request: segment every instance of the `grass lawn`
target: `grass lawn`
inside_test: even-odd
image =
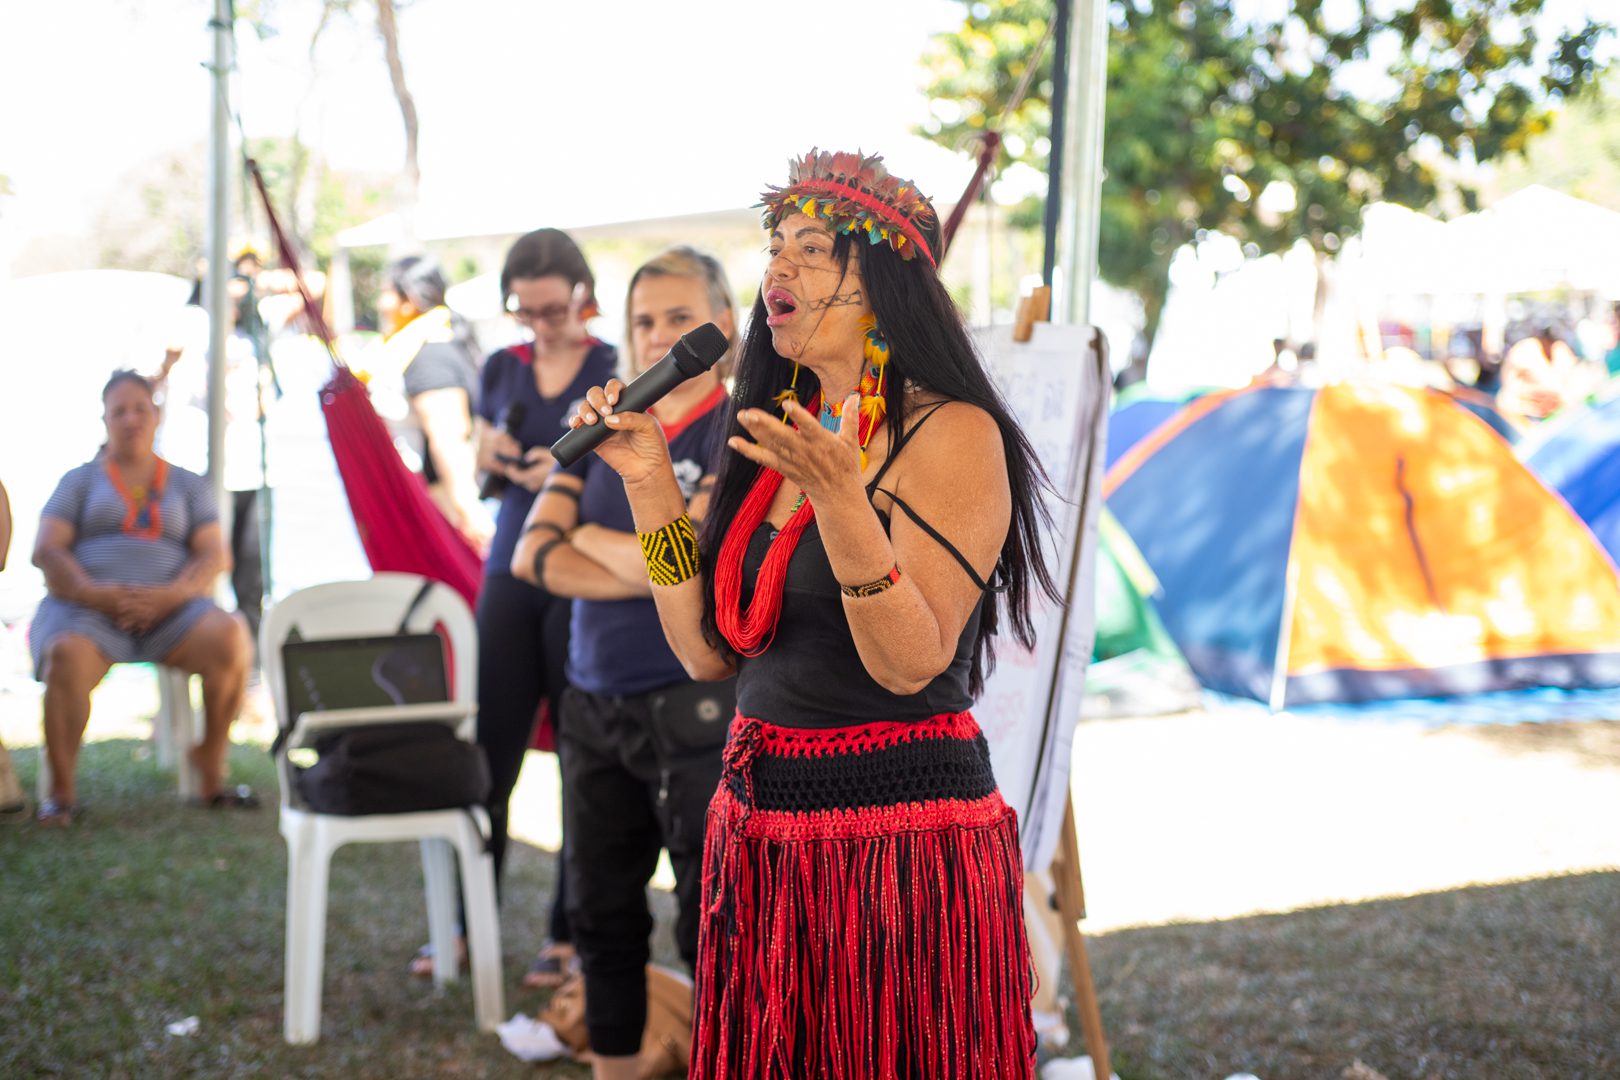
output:
[[[128,724],[98,736],[94,721],[80,772],[88,816],[72,831],[43,830],[30,823],[0,826],[0,1017],[0,1077],[575,1077],[588,1075],[576,1065],[526,1066],[473,1028],[470,990],[464,982],[442,994],[404,974],[405,962],[427,933],[415,845],[350,846],[334,860],[322,1037],[315,1047],[288,1048],[281,1038],[285,856],[272,805],[254,813],[184,808]],[[1179,1080],[1249,1071],[1266,1080],[1318,1077],[1594,1078],[1620,1076],[1620,873],[1602,870],[1236,918],[1220,914],[1090,935],[1093,966],[1121,1080]],[[528,843],[514,843],[503,911],[509,1014],[542,1003],[515,983],[542,935],[553,857]],[[1147,894],[1110,901],[1107,892],[1137,878],[1160,890],[1165,863],[1186,859],[1141,833],[1130,862],[1117,862],[1099,839],[1087,870],[1102,908],[1150,910]],[[1109,761],[1164,760],[1162,727],[1096,729],[1085,738],[1110,738]],[[1454,760],[1547,771],[1553,759],[1539,747],[1478,748],[1469,735]],[[275,781],[262,743],[233,749],[232,776],[273,797]],[[31,791],[39,759],[24,707],[6,732],[22,781]],[[1612,738],[1558,775],[1563,783],[1618,776]],[[1251,853],[1285,879],[1298,856],[1276,844]],[[669,896],[657,892],[659,959],[670,962]],[[1436,735],[1414,735],[1409,752],[1437,752],[1450,744]],[[166,1035],[165,1026],[194,1015],[200,1030],[190,1038]],[[1194,899],[1206,881],[1184,870],[1183,890]],[[1120,741],[1136,730],[1145,741],[1135,759]],[[1114,824],[1117,833],[1147,815],[1144,807]],[[1498,739],[1563,737],[1550,729]],[[1358,1060],[1377,1073],[1347,1071]]]
[[[143,742],[115,738],[86,745],[79,789],[90,810],[78,827],[63,832],[26,824],[0,828],[6,900],[0,914],[0,1077],[476,1077],[587,1076],[579,1066],[527,1067],[474,1028],[470,987],[465,980],[440,995],[428,981],[408,978],[404,966],[427,932],[419,859],[415,844],[349,846],[333,862],[321,1041],[313,1047],[291,1048],[282,1041],[282,977],[286,859],[273,805],[255,812],[197,810],[177,803],[171,776],[156,769]],[[542,936],[553,856],[515,843],[508,868],[504,948],[508,974],[507,1014],[539,1005],[540,996],[516,988],[516,979]],[[273,772],[263,746],[233,748],[231,774],[269,796],[276,790]],[[32,789],[38,752],[22,747],[13,754],[25,787]],[[166,1034],[168,1023],[198,1016],[199,1032],[190,1038]]]
[[[1609,1078],[1620,1076],[1620,980],[1615,943],[1620,940],[1620,874],[1611,871],[1222,921],[1118,931],[1089,940],[1102,1010],[1114,1047],[1114,1070],[1123,1078],[1219,1078],[1250,1071],[1264,1079],[1340,1077],[1358,1060],[1388,1078],[1470,1078],[1479,1080]]]

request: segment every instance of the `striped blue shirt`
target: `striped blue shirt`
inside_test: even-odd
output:
[[[72,553],[89,577],[98,584],[161,585],[174,581],[190,556],[190,541],[196,529],[219,519],[210,483],[201,476],[171,464],[160,504],[161,536],[149,540],[126,535],[122,529],[127,509],[99,459],[69,470],[45,505],[41,515],[61,519],[76,529]]]

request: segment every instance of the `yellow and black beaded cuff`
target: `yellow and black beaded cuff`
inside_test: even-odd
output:
[[[683,514],[680,518],[658,530],[650,533],[637,533],[647,565],[650,583],[656,586],[676,586],[698,575],[700,564],[696,532],[689,514]]]
[[[886,575],[871,582],[856,586],[840,585],[842,593],[846,598],[859,599],[875,595],[889,589],[900,580],[900,572],[896,565]]]

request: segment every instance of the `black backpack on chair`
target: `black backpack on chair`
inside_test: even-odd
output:
[[[319,759],[307,767],[294,766],[295,785],[302,799],[315,812],[343,815],[392,814],[483,805],[489,797],[492,782],[483,748],[461,740],[450,726],[432,722],[409,722],[394,724],[376,724],[332,733],[318,738],[313,747]]]
[[[300,756],[312,750],[316,760],[311,764],[288,763],[294,788],[310,811],[344,816],[409,813],[484,805],[492,787],[484,749],[459,738],[453,727],[442,722],[417,720],[373,723],[319,734]],[[407,633],[409,620],[435,583],[427,581],[414,598],[393,636],[304,640],[293,634],[282,646],[289,720],[306,712],[337,709],[449,703],[443,640],[437,633]],[[270,751],[278,754],[291,728],[283,728]]]

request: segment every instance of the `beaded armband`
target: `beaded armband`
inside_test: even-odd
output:
[[[699,572],[700,563],[696,532],[689,514],[683,514],[679,519],[651,533],[637,533],[647,565],[650,583],[656,586],[674,586],[689,580]]]
[[[840,585],[842,593],[845,597],[856,599],[872,596],[887,590],[899,582],[900,572],[896,565],[884,576],[874,581],[856,586]]]

